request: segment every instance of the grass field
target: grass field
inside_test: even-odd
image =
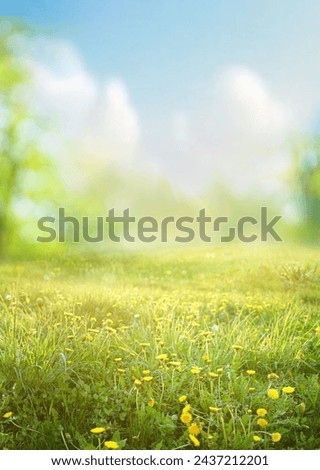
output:
[[[320,449],[320,443],[320,302],[319,275],[316,269],[319,253],[316,249],[278,246],[260,248],[240,246],[176,250],[145,254],[114,254],[98,256],[60,256],[34,261],[2,263],[0,272],[0,449],[92,449],[96,448],[155,449]]]

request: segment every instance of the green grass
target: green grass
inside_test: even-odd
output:
[[[320,276],[315,268],[319,253],[316,249],[276,246],[262,248],[242,246],[174,250],[143,254],[74,255],[31,261],[5,263],[0,270],[0,449],[86,449],[103,448],[104,441],[113,440],[124,449],[193,449],[186,420],[196,424],[202,431],[196,435],[201,449],[320,449],[320,322]],[[266,408],[268,425],[260,428],[256,410]],[[279,398],[274,400],[266,396],[269,388],[279,390]],[[94,427],[106,428],[100,435],[89,432]],[[280,442],[272,442],[272,433],[281,433]],[[293,394],[283,393],[282,387],[294,387]],[[180,395],[187,395],[187,401],[179,402]],[[270,373],[276,374],[279,378],[267,378]],[[260,442],[254,442],[253,436],[259,436]],[[190,410],[181,411],[189,403]]]

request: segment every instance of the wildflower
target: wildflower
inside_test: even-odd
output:
[[[107,449],[119,449],[119,446],[117,442],[113,441],[105,441],[105,443],[104,444]]]
[[[223,368],[218,368],[217,371],[218,374],[222,374],[224,370]]]
[[[184,403],[187,399],[187,396],[185,395],[181,395],[178,400],[179,400],[180,403]]]
[[[67,317],[72,317],[75,315],[71,312],[64,312],[64,316]]]
[[[144,343],[146,342],[140,343],[140,346],[144,348],[146,348],[150,347],[150,343],[146,343]]]
[[[102,433],[106,431],[106,428],[102,427],[96,427],[90,430],[90,432],[94,434],[98,434]]]
[[[201,429],[196,423],[192,423],[189,427],[188,429],[189,433],[193,435],[197,435],[201,433]]]
[[[150,374],[150,370],[143,370],[143,375],[149,376],[148,375]]]
[[[192,405],[188,404],[183,408],[182,413],[186,413],[190,411],[191,407],[191,406]]]
[[[211,406],[210,405],[209,410],[214,413],[219,413],[217,412],[221,411],[222,408],[217,407],[213,407]]]
[[[111,327],[105,327],[106,331],[108,331],[110,333],[116,333],[116,329],[115,329]]]
[[[122,368],[118,368],[117,371],[120,373],[125,373],[126,371],[126,370]]]
[[[280,441],[282,436],[281,435],[279,432],[275,432],[277,433],[273,433],[271,436],[272,442],[276,443]]]
[[[150,407],[154,407],[155,403],[156,403],[154,399],[152,397],[148,402],[148,406]]]
[[[10,412],[6,412],[3,416],[3,418],[8,419],[9,419],[13,416],[13,412],[9,411]]]
[[[149,382],[153,380],[153,377],[151,376],[144,376],[142,380],[146,382]]]
[[[235,344],[231,347],[236,351],[239,350],[243,350],[243,347],[241,345]]]
[[[139,379],[135,379],[134,383],[136,386],[140,386],[142,383]]]
[[[184,424],[188,425],[190,424],[192,420],[192,416],[191,413],[187,412],[188,413],[182,413],[180,417],[181,422]]]
[[[247,370],[246,373],[250,376],[252,376],[256,374],[256,371],[254,370]]]
[[[93,341],[93,339],[92,335],[88,334],[83,336],[83,341]]]
[[[120,357],[118,357],[113,360],[116,362],[121,362],[122,360],[122,358]]]
[[[168,359],[168,358],[167,354],[161,354],[157,356],[156,355],[156,359],[162,361],[167,361]]]
[[[250,409],[248,409],[247,412],[248,414],[252,414],[252,410]]]
[[[279,379],[279,376],[275,373],[269,373],[267,376],[268,379],[271,380],[275,380]]]
[[[203,360],[207,363],[211,363],[212,361],[208,355],[206,354],[205,353],[202,357]]]
[[[167,364],[174,366],[174,367],[178,367],[182,364],[181,363],[180,361],[171,361]]]
[[[286,394],[292,394],[295,390],[295,388],[290,386],[286,386],[288,387],[283,387],[282,389],[282,393],[283,392]]]
[[[279,393],[277,389],[269,389],[267,392],[267,396],[270,398],[275,400],[279,398]]]
[[[268,425],[268,421],[267,420],[263,418],[259,418],[257,421],[257,424],[262,428],[266,427]]]
[[[189,433],[189,438],[195,447],[199,447],[200,446],[200,442],[194,435],[190,434]]]
[[[249,389],[249,393],[250,391],[251,393],[255,391],[257,389],[254,387],[250,387]]]
[[[200,374],[201,370],[201,368],[197,366],[192,366],[191,371],[192,374],[196,375]]]
[[[209,372],[209,374],[208,374],[210,378],[217,378],[218,376],[218,374],[214,372]]]
[[[263,408],[258,408],[260,409],[257,409],[256,413],[259,417],[263,417],[262,418],[266,416],[267,412],[267,410]]]
[[[261,438],[257,435],[253,435],[253,441],[256,442],[260,442],[261,440]]]

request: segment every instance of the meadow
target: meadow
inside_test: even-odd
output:
[[[320,293],[317,266],[319,250],[312,248],[275,244],[266,246],[235,245],[199,248],[170,249],[147,253],[75,254],[49,256],[34,260],[1,262],[0,272],[0,449],[320,449]]]

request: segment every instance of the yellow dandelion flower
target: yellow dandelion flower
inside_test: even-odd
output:
[[[156,355],[156,359],[162,361],[168,361],[168,359],[169,359],[167,354],[161,354],[157,356]]]
[[[135,379],[134,383],[136,386],[140,386],[142,383],[139,379]]]
[[[174,367],[178,367],[182,364],[181,363],[180,361],[171,361],[167,364],[174,366]]]
[[[90,432],[94,434],[98,434],[102,433],[106,431],[106,428],[102,427],[96,427],[90,430]]]
[[[246,373],[250,376],[252,376],[256,374],[256,371],[254,370],[247,370]]]
[[[223,368],[218,368],[217,371],[218,374],[222,374],[224,370]]]
[[[213,372],[209,372],[209,374],[208,374],[210,378],[217,378],[219,375],[217,373]]]
[[[275,380],[279,379],[279,376],[275,373],[269,373],[267,376],[268,379],[271,380]]]
[[[266,427],[268,425],[268,421],[267,420],[263,418],[259,418],[257,421],[257,424],[262,428]]]
[[[11,411],[7,412],[3,415],[3,418],[8,419],[9,419],[13,416],[13,412]]]
[[[251,393],[255,391],[257,389],[254,387],[250,387],[249,389],[249,393],[250,391]]]
[[[125,373],[126,371],[126,370],[122,368],[118,368],[117,371],[120,373]]]
[[[247,412],[248,414],[252,414],[252,410],[250,409],[248,409]]]
[[[121,362],[122,360],[122,358],[120,357],[118,357],[113,360],[116,362]]]
[[[284,392],[286,394],[290,394],[294,393],[295,389],[296,388],[289,386],[284,387],[282,388],[282,392]]]
[[[261,441],[261,437],[260,437],[257,435],[253,435],[253,441],[256,442],[260,442]]]
[[[270,398],[275,400],[279,398],[279,393],[277,389],[269,389],[267,392],[267,396]]]
[[[188,425],[190,424],[192,420],[192,416],[191,413],[187,412],[188,413],[182,413],[180,417],[181,422],[184,424]]]
[[[89,342],[93,341],[93,339],[92,335],[88,334],[83,336],[83,341],[87,341]]]
[[[117,442],[113,441],[105,441],[104,446],[108,449],[119,449],[119,446]]]
[[[262,418],[266,416],[267,412],[267,410],[263,408],[258,408],[260,409],[257,409],[256,413],[259,417],[263,417]]]
[[[192,423],[188,428],[189,434],[196,435],[200,434],[201,433],[201,429],[196,423]]]
[[[194,435],[190,434],[189,433],[189,438],[195,447],[199,447],[200,446],[200,442]]]
[[[141,345],[140,346],[144,348],[146,348],[150,347],[150,343],[143,342],[139,344]]]
[[[71,312],[64,312],[64,316],[67,317],[72,317],[75,315]]]
[[[277,433],[273,433],[271,436],[272,442],[276,443],[280,441],[282,436],[279,432],[275,432]]]
[[[143,375],[147,375],[146,376],[150,375],[150,370],[143,370]]]
[[[187,399],[187,396],[185,395],[181,395],[178,400],[180,403],[184,403]]]
[[[241,345],[235,344],[231,347],[236,351],[239,350],[243,350],[243,347]]]
[[[192,374],[196,375],[200,374],[201,370],[201,368],[197,366],[192,366],[191,371]]]
[[[152,381],[153,379],[153,377],[151,376],[146,376],[142,378],[143,381],[148,382]]]
[[[203,360],[207,363],[211,363],[212,361],[208,355],[206,354],[205,353],[202,357]]]
[[[113,334],[116,333],[116,329],[115,329],[111,327],[107,327],[109,326],[105,327],[106,331]]]
[[[217,413],[221,411],[222,409],[223,408],[217,407],[209,406],[209,410],[214,413]]]
[[[152,397],[148,402],[148,406],[150,407],[154,407],[155,403],[156,403],[154,399]]]
[[[182,413],[186,413],[190,411],[191,407],[191,406],[192,405],[188,404],[182,409]]]

